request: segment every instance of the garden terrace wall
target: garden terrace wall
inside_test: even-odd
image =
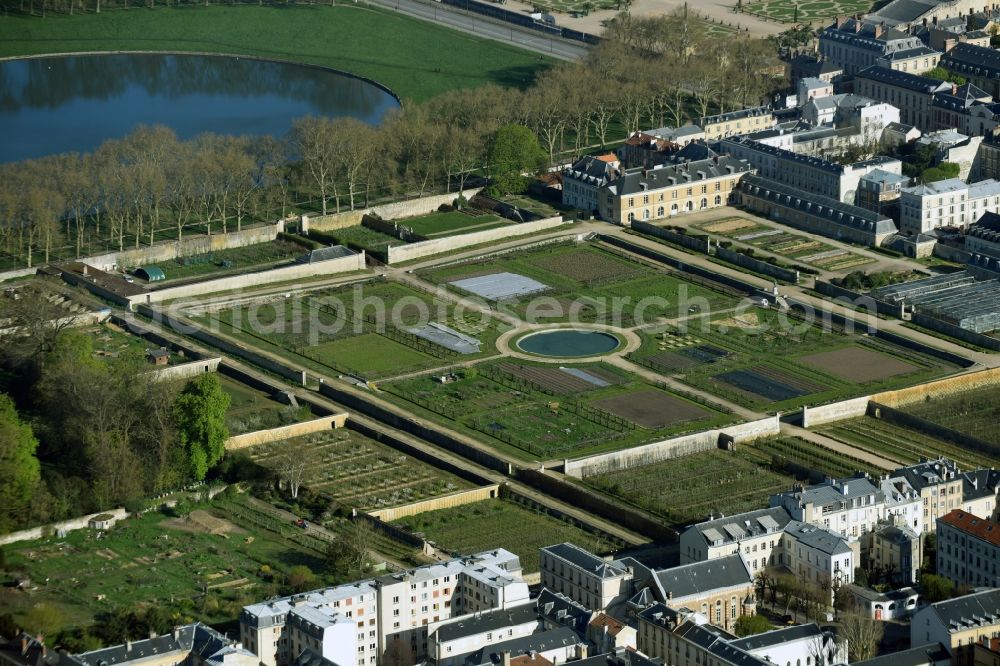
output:
[[[711,241],[708,235],[691,236],[683,234],[658,226],[648,223],[636,220],[631,222],[630,226],[633,230],[643,234],[653,236],[674,244],[702,253],[707,254],[711,252]]]
[[[486,243],[499,241],[559,227],[570,223],[559,216],[536,221],[509,225],[504,227],[451,236],[397,246],[390,246],[387,250],[387,263],[395,264],[479,245]]]
[[[864,416],[866,414],[871,396],[865,396],[816,407],[804,406],[802,412],[802,427],[809,428],[832,422]]]
[[[972,331],[931,316],[920,313],[913,313],[910,321],[920,326],[975,345],[994,351],[1000,351],[1000,339]]]
[[[421,538],[408,531],[402,529],[382,520],[377,517],[353,508],[352,513],[353,520],[364,522],[368,524],[377,532],[382,535],[417,549],[420,549],[422,553],[429,554],[430,550],[428,544]]]
[[[30,276],[36,274],[38,270],[36,266],[31,268],[18,269],[0,272],[0,282]]]
[[[992,368],[929,382],[908,388],[883,392],[871,396],[872,401],[881,405],[897,408],[909,404],[922,401],[928,398],[935,398],[973,390],[1000,383],[1000,368]]]
[[[746,269],[794,284],[799,281],[799,271],[786,269],[736,251],[721,247],[717,247],[715,253],[718,258]]]
[[[189,379],[210,372],[216,372],[221,361],[221,357],[213,357],[215,358],[200,359],[172,366],[160,367],[155,367],[148,372],[156,381],[175,381],[185,379]]]
[[[224,447],[228,450],[237,450],[268,443],[285,440],[331,429],[344,428],[348,418],[348,413],[339,413],[285,426],[251,432],[231,437],[226,442]]]
[[[306,234],[309,230],[328,231],[359,225],[365,215],[373,215],[389,220],[425,215],[435,212],[443,205],[450,205],[461,195],[467,200],[478,194],[481,188],[470,188],[460,193],[456,192],[387,204],[333,214],[312,216],[302,216],[302,232]]]
[[[900,318],[902,314],[901,306],[878,300],[870,296],[818,279],[815,282],[815,291],[823,295],[836,299],[846,299],[852,306],[863,308],[873,309],[879,314]]]
[[[208,294],[245,289],[298,279],[307,278],[323,275],[345,273],[365,269],[365,253],[362,251],[353,255],[311,263],[298,264],[269,270],[220,278],[179,286],[150,291],[128,298],[131,305],[148,304],[181,298],[186,298]]]
[[[280,220],[276,222],[235,231],[210,235],[200,235],[178,241],[167,241],[147,247],[127,250],[82,258],[77,260],[105,271],[159,263],[187,256],[195,256],[228,249],[275,241],[280,232],[284,232],[284,221]]]
[[[564,461],[563,473],[581,479],[590,476],[625,470],[652,464],[678,457],[702,452],[716,448],[722,442],[730,441],[736,444],[780,434],[780,417],[776,415],[761,420],[715,429],[613,452]]]
[[[30,528],[0,536],[0,546],[22,541],[38,539],[50,534],[56,534],[81,529],[88,527],[89,521],[96,516],[104,514],[111,514],[117,521],[128,517],[128,513],[123,507],[111,510],[103,511],[47,525]]]
[[[367,512],[372,516],[389,523],[394,522],[402,518],[415,515],[429,511],[452,508],[498,497],[499,489],[499,484],[494,484],[487,487],[455,492],[442,496],[397,507]]]

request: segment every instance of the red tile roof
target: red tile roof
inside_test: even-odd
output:
[[[956,509],[939,519],[939,521],[992,544],[1000,547],[1000,523],[978,517],[972,514],[959,509]]]

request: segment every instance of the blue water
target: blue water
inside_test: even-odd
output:
[[[522,351],[543,356],[566,358],[594,356],[604,354],[616,349],[619,345],[619,340],[614,336],[606,333],[595,331],[567,330],[551,330],[529,335],[520,339],[517,343],[517,347]]]
[[[185,140],[204,132],[237,135],[286,135],[294,119],[307,115],[350,116],[374,125],[399,104],[391,94],[365,81],[313,67],[223,56],[171,55],[129,55],[123,54],[26,59],[0,62],[0,163],[60,153],[92,151],[107,139],[120,138],[140,125],[165,124]]]

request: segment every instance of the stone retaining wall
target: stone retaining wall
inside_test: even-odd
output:
[[[333,214],[302,217],[302,229],[304,233],[311,229],[319,231],[330,231],[359,225],[365,215],[376,215],[386,220],[392,220],[429,214],[437,211],[440,206],[445,204],[451,205],[455,199],[459,197],[459,192],[435,195],[412,200],[380,205],[367,208]],[[478,194],[481,188],[470,188],[461,193],[467,200]]]
[[[860,417],[865,415],[871,396],[865,396],[816,407],[803,406],[802,415],[802,427],[809,428],[831,422]]]
[[[189,379],[210,372],[216,372],[221,361],[221,357],[201,359],[172,366],[162,366],[151,369],[148,374],[152,376],[156,381],[172,381],[184,379]]]
[[[348,417],[348,413],[340,413],[303,422],[270,429],[255,431],[231,437],[226,442],[225,446],[226,450],[237,450],[268,443],[298,437],[309,434],[344,427]]]
[[[903,389],[876,394],[870,397],[872,402],[891,407],[898,407],[913,403],[922,401],[929,397],[937,398],[957,393],[973,390],[1000,383],[1000,368],[993,368],[934,381]]]
[[[376,517],[385,522],[394,522],[402,518],[430,511],[461,506],[497,497],[499,492],[499,484],[494,484],[486,487],[452,493],[438,497],[393,508],[369,511],[369,515]]]
[[[494,242],[556,228],[570,223],[559,216],[531,222],[521,223],[503,227],[439,238],[397,246],[390,246],[387,250],[387,263],[395,264],[475,246],[490,242]]]

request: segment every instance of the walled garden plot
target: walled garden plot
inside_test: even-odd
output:
[[[497,322],[484,321],[478,314],[458,313],[450,304],[399,284],[387,282],[370,282],[353,286],[314,291],[294,299],[278,299],[273,302],[239,306],[194,318],[202,324],[217,326],[221,332],[245,342],[279,354],[300,365],[326,373],[344,373],[370,380],[427,369],[468,359],[470,355],[436,343],[420,333],[419,326],[434,322],[450,325],[458,332],[476,338],[481,343],[479,355],[491,354],[499,331]]]
[[[522,318],[529,313],[529,305],[534,298],[536,307],[531,310],[532,318],[541,321],[567,321],[572,311],[580,322],[599,322],[628,326],[636,324],[636,306],[643,298],[654,297],[667,303],[649,301],[649,306],[640,313],[645,323],[663,316],[674,317],[688,314],[691,303],[702,309],[724,309],[735,305],[740,297],[692,281],[681,275],[635,262],[593,245],[562,244],[515,255],[506,255],[428,270],[423,277],[438,284],[447,285],[462,294],[475,293],[489,300],[501,302],[498,306]],[[488,294],[466,288],[461,281],[470,279],[495,285]],[[535,282],[533,289],[519,287],[527,279]],[[546,297],[542,307],[538,307],[538,296]]]
[[[236,381],[220,373],[218,377],[223,389],[230,397],[230,406],[226,416],[226,424],[231,436],[253,431],[277,427],[303,421],[312,418],[309,408],[304,405],[297,409],[278,401],[268,394]]]
[[[478,502],[459,507],[428,512],[401,519],[396,524],[421,535],[441,548],[453,552],[465,554],[503,547],[519,556],[524,573],[533,573],[539,570],[539,547],[570,541],[593,552],[609,553],[623,545],[613,540],[587,531],[566,521],[543,512],[508,500],[496,499]]]
[[[344,429],[336,429],[256,446],[248,450],[252,460],[273,471],[280,477],[291,461],[304,465],[301,480],[303,485],[328,496],[346,506],[368,511],[398,506],[428,499],[472,487],[470,483],[368,438]]]
[[[798,263],[809,265],[826,270],[835,271],[845,270],[871,263],[871,259],[842,248],[837,247],[810,236],[790,232],[784,229],[741,218],[730,218],[722,220],[696,224],[695,228],[767,251]]]
[[[522,361],[503,360],[486,362],[445,377],[425,375],[380,384],[380,389],[394,400],[428,417],[487,440],[498,448],[527,460],[571,457],[631,446],[681,433],[704,429],[731,422],[732,418],[705,404],[700,404],[650,384],[619,369],[599,364],[588,364],[566,367]]]
[[[490,229],[508,225],[509,223],[492,214],[474,214],[458,211],[440,212],[418,217],[395,220],[401,225],[408,227],[416,234],[430,238],[434,238]]]
[[[820,433],[903,464],[913,464],[924,458],[944,456],[956,461],[962,468],[995,467],[1000,461],[1000,456],[993,456],[941,440],[916,430],[868,416],[823,425],[816,430]]]
[[[200,277],[225,272],[245,272],[279,263],[290,263],[295,259],[308,253],[308,248],[293,242],[277,240],[277,241],[215,251],[200,255],[182,257],[157,264],[163,271],[167,281]]]
[[[984,441],[1000,445],[1000,403],[997,399],[998,386],[990,386],[971,391],[934,398],[923,402],[902,406],[903,411],[932,422]]]
[[[796,481],[820,481],[825,476],[849,476],[857,470],[874,471],[862,462],[832,453],[805,441],[790,437],[781,437],[738,446],[731,452],[715,449],[649,465],[585,478],[584,482],[593,487],[663,517],[672,523],[682,525],[707,519],[710,514],[731,514],[767,506],[770,495],[790,489]]]
[[[643,345],[629,357],[636,362],[724,398],[754,409],[787,410],[805,404],[818,404],[926,381],[954,369],[948,364],[876,339],[834,329],[826,330],[773,310],[759,308],[738,315],[690,318],[685,329],[643,334]]]

